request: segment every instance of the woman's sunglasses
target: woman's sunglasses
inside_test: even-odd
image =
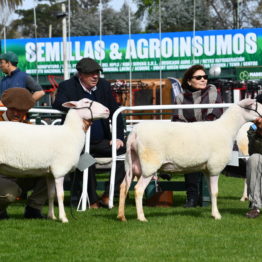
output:
[[[195,75],[197,76],[193,76],[191,77],[197,80],[201,80],[203,77],[206,81],[208,79],[208,75]]]

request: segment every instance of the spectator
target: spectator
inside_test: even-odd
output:
[[[250,156],[247,162],[246,174],[247,178],[247,191],[251,209],[246,213],[246,218],[257,218],[260,214],[260,210],[262,207],[262,149],[262,118],[257,118],[254,122],[255,124],[251,126],[248,132],[249,146],[249,154]],[[256,99],[258,103],[262,103],[262,95],[258,95]]]
[[[97,62],[90,58],[83,58],[76,64],[77,74],[68,80],[61,82],[58,87],[56,96],[53,104],[53,108],[64,111],[67,109],[61,106],[64,102],[74,100],[79,100],[83,98],[87,98],[99,102],[109,108],[110,112],[110,119],[112,119],[112,114],[119,108],[112,94],[110,83],[100,77],[100,72],[103,70]],[[91,127],[90,150],[90,154],[95,157],[110,157],[112,148],[111,145],[111,137],[109,119],[95,120]],[[109,182],[107,185],[104,193],[100,201],[96,191],[95,165],[89,167],[88,192],[91,208],[98,208],[101,206],[108,206],[109,186]],[[125,154],[123,122],[121,114],[117,121],[117,154]],[[115,186],[116,194],[119,192],[119,187],[123,179],[125,174],[123,161],[117,161]],[[82,180],[82,173],[77,172],[79,178],[77,180]]]
[[[189,68],[185,71],[182,81],[182,86],[183,92],[179,94],[175,99],[175,104],[195,104],[222,103],[222,99],[215,86],[211,85],[207,85],[208,76],[205,72],[204,66],[200,65],[194,65]],[[210,121],[214,120],[218,118],[222,115],[223,111],[222,109],[214,109],[189,109],[181,110],[183,109],[176,110],[172,120],[175,121],[191,122],[202,121]],[[185,184],[187,195],[187,199],[184,207],[188,208],[192,207],[196,207],[199,202],[199,184],[201,173],[197,172],[185,174]]]
[[[27,199],[27,205],[25,208],[24,217],[29,219],[40,218],[38,219],[44,218],[40,211],[46,202],[47,198],[47,189],[46,180],[44,177],[32,178],[16,178],[6,177],[0,174],[0,219],[5,219],[9,218],[7,211],[7,207],[13,202],[20,196],[22,192],[26,192],[32,190],[31,195]],[[27,90],[23,88],[11,88],[3,92],[1,99],[2,103],[7,107],[7,111],[3,113],[0,117],[0,121],[10,121],[28,123],[26,116],[29,109],[34,106],[35,101],[32,97],[31,93]]]
[[[44,96],[45,92],[44,92],[39,84],[35,82],[35,80],[30,76],[24,72],[20,71],[20,70],[17,66],[18,62],[18,58],[16,54],[10,51],[9,52],[1,54],[0,57],[0,68],[5,75],[6,73],[6,76],[1,80],[0,85],[0,95],[2,95],[4,91],[10,88],[17,87],[25,88],[29,90],[32,94],[33,100],[37,101],[42,97]]]

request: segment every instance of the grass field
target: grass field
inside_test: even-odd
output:
[[[105,209],[91,210],[84,212],[73,212],[77,219],[72,218],[69,206],[66,210],[69,220],[68,224],[46,220],[25,220],[22,216],[24,207],[20,204],[9,207],[9,212],[11,219],[0,222],[1,237],[0,246],[0,262],[33,262],[102,261],[148,261],[152,262],[167,261],[261,261],[262,257],[260,253],[262,240],[262,216],[253,220],[244,217],[248,204],[239,201],[243,188],[243,179],[227,177],[221,175],[219,183],[219,190],[218,206],[222,216],[222,221],[214,221],[210,215],[210,207],[200,207],[192,209],[184,209],[182,206],[185,200],[185,192],[174,192],[174,207],[167,208],[145,207],[145,214],[149,222],[143,223],[136,220],[136,213],[132,194],[128,200],[126,212],[127,223],[116,221],[117,206],[110,210]],[[48,212],[46,206],[44,213]]]

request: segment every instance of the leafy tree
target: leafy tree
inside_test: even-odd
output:
[[[193,29],[193,4],[195,1],[195,14],[196,30],[245,28],[252,27],[262,27],[262,20],[261,16],[262,12],[262,0],[213,0],[178,0],[174,1],[170,0],[165,1],[161,1],[161,12],[162,30],[163,32],[176,31],[188,31]],[[136,15],[139,18],[144,18],[146,24],[145,28],[147,32],[158,31],[159,25],[158,19],[159,9],[159,0],[136,0],[138,8]]]
[[[77,11],[72,15],[72,19],[71,28],[72,35],[78,36],[87,35],[100,35],[100,18],[99,9],[94,7],[91,10],[90,8],[87,10],[79,7]],[[129,8],[127,4],[124,4],[120,11],[118,12],[111,8],[105,3],[102,9],[102,35],[119,34],[127,34],[129,26],[128,23],[128,12]],[[132,32],[136,33],[140,32],[139,24],[134,17],[132,13],[131,16]]]
[[[55,17],[61,10],[61,5],[57,4],[50,5],[46,4],[40,4],[35,8],[36,13],[37,37],[49,37],[49,26],[52,25],[52,36],[62,36],[62,31],[61,22]],[[14,21],[10,24],[9,29],[7,33],[7,38],[17,38],[22,37],[27,38],[31,38],[35,37],[34,17],[34,13],[33,9],[24,10],[20,9],[16,10],[16,14],[18,14],[20,18]]]
[[[16,7],[22,4],[23,0],[0,0],[0,11],[1,9],[0,16],[0,36],[1,38],[3,34],[4,36],[4,32],[8,23],[10,19],[10,15]]]
[[[260,0],[261,1],[257,1],[257,5],[249,22],[250,22],[251,26],[256,28],[261,27],[262,27],[262,1]]]
[[[96,9],[98,6],[100,2],[100,0],[87,0],[89,1],[83,0],[78,0],[79,6],[84,9],[88,10],[92,9]],[[110,0],[103,0],[103,2],[102,0],[103,4],[107,4]]]
[[[71,1],[71,7],[70,32],[71,36],[75,36],[100,35],[99,7],[98,4],[101,1],[97,0],[89,1]],[[56,4],[55,0],[50,0],[48,4],[38,4],[36,7],[37,37],[49,37],[49,26],[52,25],[52,37],[60,37],[62,34],[61,20],[56,19],[56,14],[61,13],[61,4]],[[129,7],[125,4],[119,12],[109,7],[107,1],[103,0],[102,13],[102,34],[128,34],[128,11]],[[34,16],[33,9],[25,10],[18,9],[15,13],[19,15],[19,19],[13,21],[8,28],[7,38],[17,38],[22,37],[31,38],[35,37]],[[140,31],[139,22],[131,15],[132,33],[139,33]]]
[[[142,17],[146,19],[146,23],[145,32],[159,32],[159,20],[160,16],[159,7],[161,7],[161,31],[165,32],[188,31],[192,31],[193,27],[194,9],[192,0],[176,0],[175,5],[173,0],[162,1],[160,6],[158,0],[138,0],[138,9],[136,13],[136,17]],[[209,17],[202,14],[208,13],[208,9],[206,5],[203,5],[202,1],[196,1],[195,13],[195,17],[201,17],[201,19],[196,19],[196,30],[204,30],[208,28],[209,23]],[[143,2],[145,3],[143,6]]]
[[[125,2],[124,4],[118,13],[114,20],[115,20],[115,25],[114,32],[112,33],[119,34],[128,34],[129,32],[129,7]],[[130,12],[130,25],[131,33],[139,33],[141,32],[141,28],[140,21],[136,19],[136,18],[133,13],[134,12]]]
[[[207,3],[210,9],[210,14],[212,18],[213,26],[214,28],[223,29],[245,28],[254,27],[261,27],[262,23],[261,15],[262,1],[252,0],[208,0]]]
[[[22,4],[23,0],[0,0],[0,8],[3,9],[1,8],[6,8],[6,7],[10,9],[11,10],[15,9],[18,6]]]

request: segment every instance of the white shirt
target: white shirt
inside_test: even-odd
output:
[[[91,94],[93,90],[94,92],[97,88],[97,86],[96,86],[92,88],[90,89],[92,90],[88,90],[81,81],[79,78],[80,85],[82,86],[82,87],[85,93],[86,92],[90,94]]]

